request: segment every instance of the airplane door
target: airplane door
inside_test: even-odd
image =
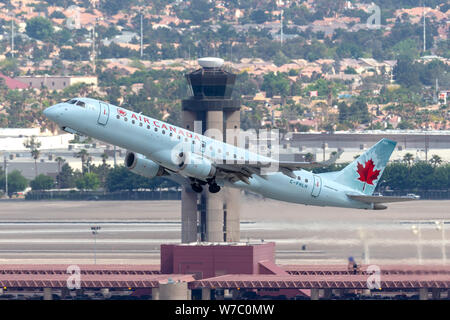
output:
[[[321,191],[322,185],[322,181],[320,176],[314,175],[314,183],[312,193],[311,195],[314,197],[318,197]]]
[[[100,111],[99,114],[98,123],[102,125],[106,125],[108,121],[109,115],[109,105],[101,102],[99,103],[100,107]]]
[[[203,158],[206,148],[206,143],[205,141],[201,141],[201,151],[200,149],[202,156]]]

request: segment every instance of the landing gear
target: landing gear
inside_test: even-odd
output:
[[[211,183],[209,186],[209,192],[212,193],[218,193],[221,189],[221,187],[214,182],[215,183]]]
[[[201,193],[203,191],[203,187],[199,184],[195,183],[191,185],[192,190],[197,193]]]
[[[209,185],[208,189],[210,193],[218,193],[221,189],[221,188],[215,181],[215,179],[211,179],[207,180],[207,182],[195,179],[192,179],[191,182],[191,187],[194,192],[199,193],[203,192],[203,186],[207,184]]]

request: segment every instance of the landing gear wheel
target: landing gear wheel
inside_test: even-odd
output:
[[[221,187],[215,183],[210,185],[209,186],[209,192],[212,193],[218,193],[221,189]]]
[[[201,193],[203,191],[203,187],[201,185],[197,184],[192,184],[191,187],[193,191],[197,193]]]

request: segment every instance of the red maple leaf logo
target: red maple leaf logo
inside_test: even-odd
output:
[[[125,116],[127,115],[126,111],[125,111],[121,109],[117,109],[119,115],[126,117]]]
[[[364,166],[358,162],[357,165],[357,172],[359,175],[358,181],[359,180],[363,182],[364,182],[363,191],[364,191],[366,183],[372,185],[373,185],[373,181],[377,179],[379,175],[380,171],[381,170],[374,170],[375,166],[375,165],[371,158],[370,160],[366,161],[365,166]]]

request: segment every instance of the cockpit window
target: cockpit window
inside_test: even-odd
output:
[[[68,103],[70,104],[74,104],[78,101],[75,99],[70,100]]]
[[[78,106],[85,107],[85,102],[81,101],[79,101],[75,104]]]

